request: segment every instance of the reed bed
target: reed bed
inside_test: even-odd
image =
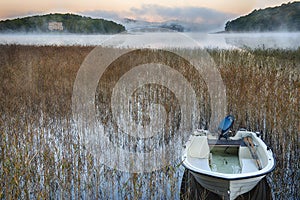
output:
[[[31,46],[1,45],[0,50],[0,115],[0,199],[58,199],[63,198],[82,199],[143,199],[147,198],[158,199],[180,199],[180,186],[183,170],[179,160],[159,170],[145,173],[131,173],[119,171],[98,163],[92,154],[88,152],[80,142],[77,129],[74,123],[71,110],[73,86],[77,73],[84,59],[94,47]],[[262,137],[272,149],[276,157],[277,167],[267,178],[272,190],[273,199],[295,199],[300,196],[298,180],[300,179],[299,170],[300,94],[300,50],[216,50],[208,50],[218,67],[226,87],[227,93],[227,110],[236,117],[234,130],[243,127],[255,131],[262,131]],[[190,83],[195,84],[199,95],[199,104],[201,111],[198,127],[205,128],[209,124],[210,110],[207,89],[203,83],[190,77]],[[180,117],[176,110],[177,103],[169,93],[160,88],[156,88],[157,93],[165,94],[166,101],[153,97],[156,103],[161,103],[170,110],[169,115]],[[120,75],[121,71],[110,71],[104,80],[109,81]],[[203,50],[183,50],[196,57]],[[146,86],[143,90],[137,91],[136,98],[150,90]],[[97,118],[102,122],[107,120],[101,110]],[[100,108],[106,109],[100,97],[96,99]],[[167,144],[169,138],[174,136],[171,134],[163,138]],[[100,83],[97,89],[100,96],[102,87]],[[176,131],[176,120],[173,128],[168,131]],[[122,136],[113,139],[118,143]],[[141,116],[142,121],[147,121],[146,116]],[[182,68],[186,67],[187,63],[182,63]],[[139,118],[138,114],[132,114]]]

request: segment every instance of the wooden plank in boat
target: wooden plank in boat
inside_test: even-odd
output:
[[[253,141],[251,137],[245,137],[244,140],[244,142],[248,147],[252,157],[255,161],[259,170],[263,169],[262,168],[261,162],[260,161],[256,152],[255,145],[254,147]]]

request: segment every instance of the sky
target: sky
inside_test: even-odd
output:
[[[256,9],[273,6],[277,6],[291,1],[285,0],[25,0],[0,0],[0,20],[11,18],[22,17],[29,15],[55,13],[74,13],[93,17],[109,19],[113,20],[127,18],[156,22],[175,20],[201,24],[222,24],[241,15],[245,15]]]

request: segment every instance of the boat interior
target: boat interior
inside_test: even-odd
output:
[[[204,170],[223,173],[228,174],[236,174],[245,173],[256,172],[260,170],[267,165],[268,159],[264,154],[262,150],[260,143],[254,137],[248,136],[244,137],[240,134],[236,134],[238,135],[230,139],[226,140],[214,139],[210,139],[206,136],[196,135],[198,136],[192,136],[190,143],[187,148],[187,156],[190,164],[191,164],[197,168]]]

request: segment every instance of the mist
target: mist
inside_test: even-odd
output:
[[[122,34],[123,43],[120,43],[120,47],[150,48],[164,48],[168,47],[185,48],[208,48],[231,49],[249,48],[254,49],[258,48],[265,49],[296,49],[300,48],[300,32],[288,33],[289,32],[281,33],[223,33],[213,34],[198,32],[189,32],[185,33],[171,32],[166,32],[162,29],[160,30],[164,32],[142,32],[140,28],[139,30],[131,31]],[[43,46],[50,46],[54,45],[59,46],[73,46],[77,45],[82,46],[92,46],[103,45],[105,40],[115,37],[117,35],[102,35],[96,34],[92,35],[78,34],[35,34],[16,33],[12,34],[0,34],[0,44],[4,45],[9,44]],[[183,36],[192,42],[187,43],[181,39],[177,39]]]
[[[135,28],[147,25],[158,26],[171,22],[179,24],[184,27],[184,31],[203,31],[222,30],[227,20],[238,16],[235,14],[218,11],[210,8],[200,7],[169,7],[151,4],[145,4],[139,8],[133,7],[126,11],[121,12],[119,11],[110,11],[100,10],[84,11],[80,14],[96,18],[112,19],[122,24],[127,28]],[[125,19],[132,19],[132,23],[127,23]]]

